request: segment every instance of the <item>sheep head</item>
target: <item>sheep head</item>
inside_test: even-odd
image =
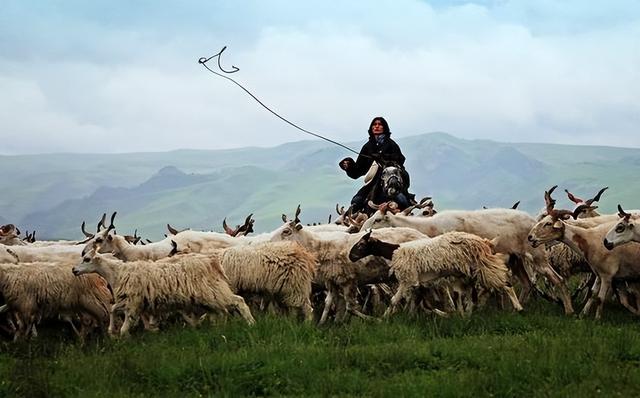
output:
[[[631,220],[631,214],[624,211],[619,203],[618,206],[618,214],[621,219],[615,226],[608,231],[603,241],[605,247],[610,250],[617,246],[634,240],[635,231],[634,230],[634,224]]]

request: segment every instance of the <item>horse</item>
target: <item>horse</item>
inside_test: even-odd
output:
[[[393,201],[399,205],[399,209],[402,210],[410,205],[411,198],[407,197],[408,175],[404,169],[399,165],[395,163],[380,163],[380,166],[375,176],[372,180],[372,187],[367,198],[374,203],[379,204],[384,202]],[[365,206],[365,212],[369,213],[373,213],[374,209],[369,206]]]

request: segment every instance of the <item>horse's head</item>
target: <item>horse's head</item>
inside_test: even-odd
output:
[[[385,194],[389,197],[393,198],[399,193],[403,191],[404,186],[404,182],[402,176],[402,170],[398,165],[394,164],[387,164],[384,168],[381,175],[381,182],[382,188]]]

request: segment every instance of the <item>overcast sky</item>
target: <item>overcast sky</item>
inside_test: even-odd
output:
[[[0,15],[0,154],[161,151],[183,148],[217,149],[250,146],[273,146],[286,142],[312,138],[283,123],[258,105],[237,86],[206,71],[196,60],[216,54],[224,45],[223,67],[239,66],[240,71],[231,75],[277,112],[305,128],[341,142],[364,141],[371,117],[385,115],[396,138],[435,131],[443,131],[461,138],[521,142],[569,143],[640,147],[640,4],[637,0],[425,1],[401,0],[379,1],[112,1],[53,1],[3,0]]]

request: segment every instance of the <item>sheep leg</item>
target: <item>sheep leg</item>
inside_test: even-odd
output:
[[[128,337],[130,334],[129,329],[137,323],[139,316],[136,311],[129,309],[125,310],[125,319],[123,324],[120,329],[120,337]]]
[[[578,301],[578,297],[586,290],[588,291],[595,281],[596,275],[592,273],[585,278],[584,276],[582,281],[580,284],[576,289],[572,296],[572,300],[574,300]],[[583,302],[588,298],[584,297]]]
[[[108,312],[103,303],[98,302],[89,300],[81,302],[83,309],[87,314],[90,318],[94,319],[100,330],[103,331],[105,326],[105,319]]]
[[[327,294],[325,298],[324,306],[322,314],[319,323],[319,325],[323,325],[326,321],[333,303],[335,295],[336,294],[333,286],[329,286],[327,290]]]
[[[632,313],[635,315],[640,315],[640,313],[637,308],[636,308],[630,304],[628,291],[626,290],[626,286],[620,286],[615,289],[617,293],[620,303],[627,309]]]
[[[453,298],[451,292],[452,289],[449,287],[445,287],[444,289],[445,297],[444,302],[445,300],[444,306],[445,310],[450,309],[456,310],[455,309],[455,303]]]
[[[511,286],[504,286],[502,289],[507,295],[510,300],[513,307],[518,313],[524,309],[518,300],[518,298],[513,289]]]
[[[334,299],[336,300],[335,309],[335,321],[336,323],[340,323],[344,322],[347,315],[346,305],[346,301],[343,295],[338,291],[336,291],[336,295]]]
[[[522,287],[519,297],[519,301],[523,303],[529,300],[533,286],[532,282],[527,273],[524,267],[523,260],[519,258],[517,258],[514,263],[510,264],[510,268],[514,277],[519,281]]]
[[[598,306],[596,312],[595,319],[601,319],[602,314],[604,305],[606,298],[611,286],[612,277],[606,276],[602,278],[601,283],[597,298],[598,300]]]
[[[553,285],[560,290],[561,297],[564,307],[565,315],[572,315],[574,311],[572,306],[571,297],[568,291],[568,289],[564,281],[547,262],[541,269],[541,273],[546,276]]]
[[[399,304],[404,297],[410,298],[411,292],[412,287],[406,283],[400,282],[398,288],[398,289],[391,299],[391,303],[385,312],[382,318],[387,318],[394,313],[395,313]]]
[[[587,301],[581,312],[580,316],[583,317],[583,316],[587,316],[595,300],[595,295],[594,293],[600,289],[600,282],[601,284],[600,278],[596,278],[590,290],[590,296]]]
[[[354,288],[353,284],[349,283],[343,287],[343,294],[345,298],[346,302],[346,311],[348,314],[352,314],[364,320],[373,320],[377,318],[365,314],[358,310],[356,301],[355,296]]]
[[[112,336],[114,336],[118,334],[117,328],[116,325],[116,313],[120,311],[121,311],[125,304],[123,302],[119,302],[121,303],[112,304],[109,314],[109,320],[108,333]]]
[[[73,331],[78,338],[82,339],[81,333],[76,327],[71,316],[69,315],[63,315],[62,318],[65,321],[69,323]]]

